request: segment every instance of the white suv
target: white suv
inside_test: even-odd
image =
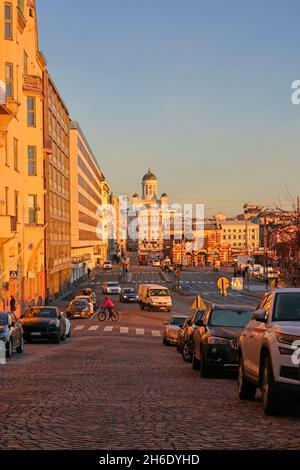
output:
[[[240,399],[254,399],[257,387],[262,389],[263,403],[265,414],[275,414],[281,412],[281,402],[284,393],[292,392],[293,396],[300,395],[300,288],[287,288],[285,289],[278,289],[266,294],[260,302],[251,320],[241,334],[239,348],[239,367],[238,390]]]

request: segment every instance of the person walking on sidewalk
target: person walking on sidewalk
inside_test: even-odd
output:
[[[10,311],[14,313],[16,310],[16,301],[14,296],[12,295],[11,294],[10,301]]]

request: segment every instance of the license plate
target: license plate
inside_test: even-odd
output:
[[[41,332],[33,332],[32,331],[31,336],[41,336]]]

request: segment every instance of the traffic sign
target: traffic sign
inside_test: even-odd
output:
[[[237,277],[232,277],[231,282],[231,286],[232,290],[240,291],[243,290],[243,278]]]
[[[217,287],[223,292],[228,290],[229,284],[229,280],[227,278],[223,277],[222,277],[218,279],[217,283]]]
[[[204,310],[207,308],[206,305],[200,295],[198,294],[195,299],[191,307],[191,309],[195,310],[199,309]]]
[[[18,279],[18,271],[10,271],[10,279]]]

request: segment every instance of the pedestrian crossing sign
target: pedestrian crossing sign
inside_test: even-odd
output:
[[[235,277],[233,277],[231,281],[231,286],[232,290],[240,291],[243,290],[243,278]]]
[[[201,297],[200,295],[197,295],[191,307],[191,309],[195,310],[199,309],[204,310],[207,308],[205,303]]]

